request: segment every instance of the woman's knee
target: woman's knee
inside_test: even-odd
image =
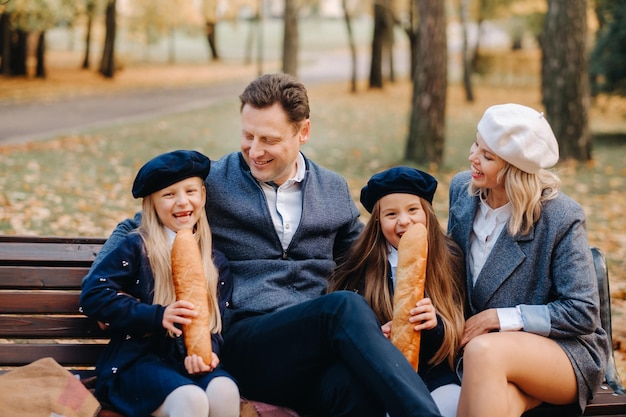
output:
[[[463,350],[463,357],[464,369],[469,365],[484,367],[498,362],[500,357],[499,348],[497,341],[492,334],[484,334],[473,338],[466,344]]]

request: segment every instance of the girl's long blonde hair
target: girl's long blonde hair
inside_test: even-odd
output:
[[[497,181],[504,184],[507,199],[511,204],[512,210],[507,229],[511,237],[517,234],[526,235],[531,231],[534,224],[539,218],[541,214],[543,203],[556,197],[560,188],[561,180],[557,175],[550,171],[542,169],[536,174],[528,173],[506,162],[504,166],[497,174]],[[490,190],[475,187],[470,181],[469,191],[470,195],[481,195],[483,199],[487,198]]]
[[[142,205],[142,220],[138,231],[141,235],[143,240],[154,278],[154,289],[153,304],[168,305],[176,301],[176,297],[173,283],[171,265],[171,245],[164,227],[157,214],[153,200],[154,193],[143,198]],[[202,262],[205,275],[209,302],[209,314],[211,318],[211,333],[217,333],[221,331],[221,318],[217,298],[218,272],[214,264],[212,256],[212,237],[204,205],[201,210],[200,218],[196,224],[194,235],[198,243],[202,257]]]
[[[428,250],[425,288],[425,292],[431,299],[444,324],[444,336],[443,343],[429,363],[436,364],[446,360],[452,369],[454,360],[459,349],[464,327],[464,308],[465,292],[464,288],[465,266],[462,252],[456,243],[446,235],[437,218],[431,204],[420,196],[421,203],[426,213],[428,236]],[[373,215],[367,223],[363,232],[330,277],[328,291],[348,290],[359,291],[372,308],[381,323],[386,323],[392,319],[393,311],[393,302],[389,286],[388,247],[380,226],[379,215],[380,209],[378,201],[372,209]]]

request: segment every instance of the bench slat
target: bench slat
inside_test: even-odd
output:
[[[596,392],[594,399],[588,403],[587,408],[585,412],[585,416],[626,416],[626,408],[624,395],[615,395],[612,389],[607,386],[603,386],[607,389]]]
[[[46,243],[50,244],[55,243],[78,244],[83,244],[102,245],[106,241],[106,237],[90,237],[78,236],[74,237],[60,236],[46,236],[24,235],[0,235],[0,246],[6,243]]]
[[[33,242],[3,242],[0,246],[0,265],[27,265],[31,266],[36,265],[41,266],[53,264],[71,265],[75,264],[87,266],[94,260],[102,244],[82,243],[55,243]]]
[[[0,292],[0,313],[24,313],[22,314],[35,313],[70,314],[78,314],[79,297],[80,291],[14,291],[4,290]]]
[[[593,399],[587,405],[584,416],[626,416],[626,409],[625,400],[623,395],[615,395],[614,390],[604,383],[595,394]],[[576,406],[571,405],[565,406],[557,406],[549,404],[543,404],[539,407],[523,413],[522,417],[579,417]]]
[[[107,344],[77,344],[57,343],[35,344],[8,344],[0,344],[0,362],[5,366],[22,366],[45,357],[51,357],[63,366],[72,367],[82,366],[93,368],[100,353]]]
[[[95,321],[84,316],[48,316],[26,315],[0,315],[0,338],[15,338],[19,339],[34,338],[54,339],[63,338],[108,338],[106,332],[102,331]]]
[[[47,267],[43,266],[39,267],[21,266],[0,266],[0,289],[76,289],[80,290],[83,277],[88,273],[89,269],[87,266],[81,267]]]

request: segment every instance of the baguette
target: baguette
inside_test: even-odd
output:
[[[396,282],[393,300],[393,315],[390,340],[404,355],[417,372],[418,367],[421,337],[421,333],[414,330],[415,323],[409,323],[410,311],[418,301],[424,298],[424,292],[426,272],[426,265],[428,250],[427,231],[424,225],[418,223],[409,228],[400,239],[398,246],[398,262],[396,270]]]
[[[212,361],[212,347],[210,319],[208,305],[208,295],[205,276],[200,251],[191,229],[182,229],[176,234],[171,253],[171,262],[173,282],[177,300],[183,300],[191,302],[198,313],[197,317],[193,318],[190,324],[182,326],[184,340],[188,355],[199,355],[208,366]]]

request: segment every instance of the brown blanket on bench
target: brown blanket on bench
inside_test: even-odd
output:
[[[240,417],[299,417],[299,415],[294,411],[290,409],[273,405],[260,402],[250,401],[242,398],[241,403],[241,412]]]
[[[98,401],[77,378],[51,358],[44,358],[10,371],[0,376],[0,416],[39,417],[92,417],[96,416],[100,408]]]

